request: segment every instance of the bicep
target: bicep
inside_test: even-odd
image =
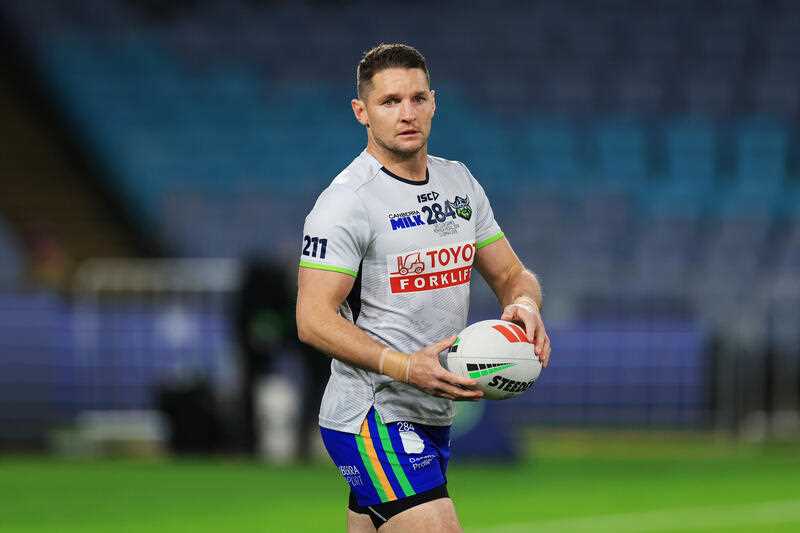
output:
[[[524,268],[521,262],[506,238],[502,238],[478,250],[476,254],[475,265],[492,289],[496,292],[515,270]]]
[[[338,272],[311,268],[301,267],[298,273],[298,321],[301,310],[308,310],[321,309],[335,311],[345,299],[353,287],[355,278],[350,275]]]

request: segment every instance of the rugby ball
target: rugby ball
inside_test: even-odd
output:
[[[532,386],[540,374],[542,366],[534,352],[534,345],[528,341],[524,329],[515,323],[499,320],[486,320],[472,324],[459,333],[456,340],[449,350],[446,357],[446,366],[449,371],[461,376],[478,380],[478,386],[484,393],[484,399],[501,400],[510,398],[520,395]]]

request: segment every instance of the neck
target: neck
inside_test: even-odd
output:
[[[416,153],[406,156],[392,152],[377,144],[370,137],[366,150],[382,164],[388,170],[397,175],[412,181],[424,181],[426,178],[427,166],[427,144]]]

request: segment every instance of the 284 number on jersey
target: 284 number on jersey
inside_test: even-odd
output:
[[[429,226],[438,222],[444,222],[448,217],[454,219],[456,218],[456,213],[453,209],[449,201],[446,201],[444,209],[440,203],[434,203],[429,206],[424,206],[420,209],[428,216],[426,222]]]

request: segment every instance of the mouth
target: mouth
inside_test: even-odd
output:
[[[399,133],[400,138],[401,137],[412,137],[418,135],[420,132],[417,130],[405,130]]]

